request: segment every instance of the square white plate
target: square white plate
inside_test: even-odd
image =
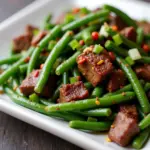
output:
[[[33,3],[10,18],[0,24],[0,56],[7,56],[9,52],[10,43],[12,38],[20,34],[23,30],[26,24],[40,25],[43,20],[44,16],[51,12],[56,16],[65,10],[75,6],[86,6],[90,8],[95,8],[105,3],[108,3],[120,8],[136,19],[146,19],[150,20],[150,5],[147,3],[142,3],[138,1],[120,0],[63,0],[40,0],[42,1],[37,1]],[[46,116],[25,108],[21,106],[14,104],[6,95],[0,95],[0,110],[6,113],[19,119],[35,126],[53,134],[60,137],[81,147],[85,149],[106,150],[122,150],[126,148],[122,148],[115,144],[106,142],[107,135],[101,134],[93,134],[87,133],[72,129],[68,127],[68,123],[63,121],[52,118]],[[150,142],[145,146],[144,150],[150,149]]]

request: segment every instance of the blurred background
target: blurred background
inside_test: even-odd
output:
[[[0,150],[63,150],[81,150],[81,149],[72,144],[65,141],[61,139],[43,131],[25,123],[12,117],[0,112]],[[0,0],[0,22],[1,22],[6,19],[10,16],[24,7],[34,1],[35,0]],[[140,1],[145,1],[150,2],[150,0],[142,0]]]

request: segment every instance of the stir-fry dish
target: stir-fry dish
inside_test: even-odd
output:
[[[150,133],[150,43],[150,23],[133,19],[119,9],[109,5],[105,5],[100,8],[94,10],[90,10],[86,7],[78,8],[74,8],[62,14],[52,22],[52,15],[47,15],[41,27],[37,27],[27,24],[25,33],[17,37],[12,40],[11,57],[0,59],[0,84],[3,90],[15,103],[51,117],[55,117],[69,121],[69,127],[85,131],[95,131],[99,132],[108,131],[108,142],[114,142],[123,147],[131,144],[133,148],[141,149],[149,137]]]

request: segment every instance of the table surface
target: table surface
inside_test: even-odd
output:
[[[49,133],[43,131],[39,129],[21,121],[1,112],[0,113],[0,150],[60,150],[81,150],[80,148],[57,137]],[[0,22],[7,18],[17,11],[24,7],[30,3],[35,0],[0,0]],[[150,3],[150,0],[146,0],[144,1],[149,1]]]
[[[41,130],[28,124],[21,121],[1,112],[0,113],[0,150],[80,150],[80,148],[51,134]],[[0,0],[0,22],[7,18],[17,11],[24,7],[33,1],[34,0]]]

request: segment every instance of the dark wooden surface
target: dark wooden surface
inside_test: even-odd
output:
[[[80,148],[79,148],[74,145],[63,140],[49,133],[43,131],[37,128],[27,124],[21,121],[3,113],[4,112],[0,112],[0,150],[80,150]],[[32,2],[34,0],[0,0],[0,22],[7,18],[20,9]]]

